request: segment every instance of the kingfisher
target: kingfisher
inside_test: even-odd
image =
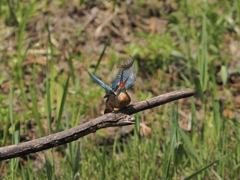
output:
[[[93,81],[97,83],[104,89],[105,89],[106,95],[103,97],[106,98],[106,107],[104,111],[104,114],[109,113],[115,110],[116,109],[120,109],[125,107],[130,104],[131,100],[130,95],[126,92],[131,88],[132,88],[136,80],[136,76],[135,72],[134,61],[132,58],[128,58],[123,65],[118,66],[119,70],[118,74],[113,83],[111,87],[92,74],[93,73],[88,72]]]

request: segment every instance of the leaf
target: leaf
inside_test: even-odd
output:
[[[194,177],[203,171],[207,169],[214,164],[228,156],[230,154],[226,154],[228,155],[225,155],[211,163],[197,171],[192,174],[186,178],[184,179],[186,180],[190,179]]]
[[[201,163],[202,165],[202,162],[192,143],[188,137],[185,133],[181,128],[178,128],[178,130],[183,140],[184,144],[187,148],[188,151],[197,159],[198,163]]]
[[[93,75],[94,74],[95,74],[99,66],[104,54],[106,49],[109,44],[110,40],[108,38],[107,40],[102,51],[100,55],[96,66],[95,67]]]
[[[208,80],[209,79],[208,76],[208,71],[207,54],[207,34],[206,21],[206,17],[205,13],[203,17],[202,34],[202,39],[201,46],[202,44],[201,59],[201,65],[200,69],[201,81],[201,85],[204,92],[207,88]]]
[[[171,53],[172,56],[183,60],[186,61],[187,61],[186,57],[180,52],[175,50],[174,49]]]
[[[69,75],[68,78],[64,87],[64,91],[62,96],[61,103],[58,116],[56,127],[56,130],[58,133],[60,125],[62,116],[63,110],[65,103],[68,90],[69,80]]]
[[[228,78],[228,74],[226,66],[223,66],[222,64],[221,68],[220,73],[223,84],[226,85]]]

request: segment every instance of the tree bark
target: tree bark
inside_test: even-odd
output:
[[[194,95],[196,93],[192,90],[188,89],[181,90],[175,91],[158,96],[130,105],[116,112],[109,113],[94,119],[90,120],[87,122],[74,128],[73,128],[33,140],[26,142],[19,143],[19,144],[2,147],[0,149],[0,161],[17,157],[23,156],[32,153],[40,151],[71,142],[96,131],[100,129],[108,127],[121,126],[125,126],[136,123],[135,122],[134,118],[129,115],[131,115],[144,110],[149,109],[170,102],[183,98],[186,98]]]

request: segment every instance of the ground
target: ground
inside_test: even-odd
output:
[[[103,164],[98,165],[95,161],[94,157],[103,163],[102,151],[106,152],[107,157],[117,167],[122,163],[121,159],[127,158],[128,162],[136,165],[139,157],[135,156],[131,162],[131,156],[125,148],[133,144],[133,152],[137,152],[137,147],[156,144],[152,149],[152,158],[157,159],[146,170],[146,178],[155,177],[185,177],[228,153],[239,153],[235,157],[218,166],[212,167],[210,171],[200,174],[200,177],[209,177],[216,172],[221,178],[237,177],[240,160],[239,150],[235,149],[239,143],[240,101],[240,27],[240,10],[237,5],[239,1],[210,1],[205,4],[200,1],[129,1],[26,1],[20,2],[8,1],[0,3],[1,12],[0,25],[1,72],[0,79],[0,105],[2,118],[0,132],[2,139],[1,146],[34,139],[59,130],[55,127],[60,124],[60,131],[75,126],[96,117],[101,115],[104,108],[104,91],[90,80],[86,70],[93,72],[105,82],[111,84],[116,76],[118,70],[117,66],[121,64],[131,55],[135,60],[137,79],[134,88],[129,91],[133,103],[174,90],[185,88],[196,89],[196,97],[179,100],[177,104],[169,104],[139,113],[135,118],[139,121],[138,128],[133,126],[121,128],[108,128],[97,132],[74,144],[35,154],[29,155],[30,161],[26,157],[20,158],[20,164],[16,171],[22,172],[22,167],[27,167],[32,170],[44,174],[43,168],[47,163],[48,156],[55,158],[51,165],[55,168],[55,176],[72,176],[85,178],[93,172],[92,178],[100,177],[98,173],[93,170],[86,170],[83,166],[88,167],[95,163],[95,169],[101,169]],[[73,165],[73,150],[81,142],[81,160]],[[2,162],[0,172],[9,177],[13,171],[7,169],[12,162]],[[140,149],[143,164],[150,158],[144,153],[151,153],[146,149]],[[187,135],[171,127],[175,119]],[[130,175],[126,173],[123,177],[135,178],[139,177],[138,167]],[[100,149],[98,155],[84,155],[85,151],[91,153],[94,148]],[[234,167],[232,174],[223,170],[225,166]],[[173,147],[175,154],[169,159],[168,153],[169,148]],[[68,90],[64,89],[68,75],[70,79]],[[194,156],[202,166],[193,166]],[[179,160],[176,155],[180,150],[184,152]],[[177,138],[175,146],[171,144],[173,137]],[[171,164],[172,169],[166,171],[167,163]],[[65,173],[66,169],[72,169],[72,174]],[[187,143],[186,136],[191,140],[192,146]],[[33,170],[28,165],[29,161],[33,163]],[[69,166],[63,167],[62,162],[67,162]],[[116,152],[110,153],[115,147],[119,148]],[[67,94],[66,99],[62,98],[65,90]],[[214,159],[210,158],[216,148]],[[141,139],[137,139],[136,134],[140,134]],[[186,164],[179,168],[179,163]],[[115,177],[114,172],[109,177]],[[63,103],[65,108],[60,109]],[[176,135],[171,134],[176,130]],[[76,171],[75,166],[80,168]],[[135,141],[139,142],[134,146]]]

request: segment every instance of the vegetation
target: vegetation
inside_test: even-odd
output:
[[[196,89],[196,96],[140,113],[135,115],[136,123],[128,132],[128,127],[100,130],[94,134],[68,144],[38,153],[1,162],[0,167],[0,179],[35,179],[37,174],[39,179],[182,179],[235,179],[240,176],[240,76],[240,0],[202,1],[173,0],[165,1],[78,1],[14,1],[2,0],[0,4],[0,56],[0,111],[1,117],[0,126],[1,146],[19,143],[73,127],[101,114],[104,104],[104,91],[90,80],[85,69],[95,73],[106,82],[111,82],[116,74],[116,64],[121,64],[121,60],[130,55],[134,57],[137,68],[137,81],[131,93],[132,100],[135,102],[173,90],[184,88]]]

